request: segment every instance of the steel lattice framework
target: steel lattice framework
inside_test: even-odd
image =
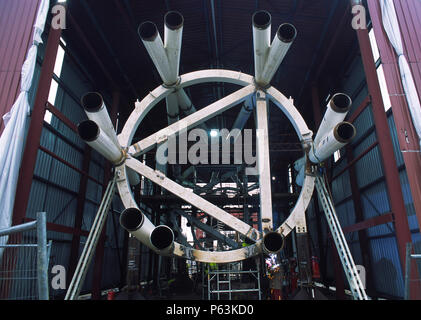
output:
[[[170,252],[178,256],[202,262],[213,262],[224,263],[242,260],[262,252],[262,241],[265,234],[275,232],[285,237],[295,228],[299,232],[306,232],[305,211],[313,194],[315,177],[311,172],[311,166],[308,166],[300,196],[288,218],[278,229],[273,230],[270,186],[270,169],[267,164],[260,172],[259,180],[261,187],[260,197],[261,219],[263,232],[260,232],[241,220],[235,217],[179,184],[169,178],[162,173],[147,166],[136,158],[158,145],[167,141],[169,136],[176,134],[183,130],[190,129],[240,103],[251,95],[256,95],[258,118],[263,118],[258,123],[258,129],[262,129],[267,135],[267,109],[270,100],[283,111],[292,124],[302,144],[303,150],[309,150],[312,143],[312,133],[291,100],[287,98],[274,87],[263,89],[256,85],[252,76],[240,72],[212,69],[189,73],[181,76],[177,85],[172,87],[161,85],[147,95],[141,102],[137,102],[121,133],[118,137],[119,143],[125,150],[126,158],[123,164],[116,167],[118,189],[125,208],[138,208],[131,191],[127,174],[127,168],[131,169],[228,226],[242,235],[255,241],[253,245],[239,249],[217,252],[213,252],[194,249],[175,242]],[[176,91],[186,87],[205,82],[224,82],[239,85],[243,88],[225,97],[136,143],[131,143],[134,135],[149,111],[161,101]],[[268,138],[262,140],[266,144],[259,149],[259,165],[269,161]]]

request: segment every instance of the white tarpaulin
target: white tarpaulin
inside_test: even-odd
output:
[[[398,21],[394,5],[393,0],[380,0],[381,7],[383,26],[388,37],[397,54],[402,83],[414,126],[418,135],[418,138],[421,139],[421,107],[420,102],[413,78],[409,65],[403,51],[403,45]],[[420,147],[421,145],[421,141],[419,141]]]
[[[36,62],[38,46],[42,42],[41,37],[44,30],[47,15],[49,8],[49,0],[41,0],[34,28],[33,43],[29,50],[21,72],[21,91],[16,101],[9,112],[3,116],[5,128],[0,138],[0,209],[0,229],[10,227],[11,223],[16,189],[17,185],[20,166],[22,158],[24,144],[26,124],[29,115],[30,107],[28,100],[28,92],[31,88]],[[7,237],[0,237],[0,244],[4,244],[7,240]],[[0,258],[4,250],[0,248]]]

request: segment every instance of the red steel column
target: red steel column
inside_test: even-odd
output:
[[[49,34],[39,80],[38,87],[33,110],[32,109],[31,119],[21,166],[15,199],[13,218],[12,223],[14,225],[22,223],[25,216],[29,199],[34,170],[42,131],[44,118],[49,92],[51,82],[57,53],[62,30],[51,28]]]
[[[88,179],[88,175],[82,175],[79,187],[79,193],[77,199],[77,205],[74,224],[74,230],[81,230],[82,228],[83,217],[86,195]],[[80,242],[80,234],[73,234],[70,255],[69,259],[67,276],[68,278],[68,282],[69,284],[72,278],[78,262]],[[91,148],[86,145],[85,148],[83,162],[83,171],[89,174],[89,169],[91,158]]]
[[[359,230],[358,233],[359,246],[361,251],[362,258],[362,262],[367,270],[367,292],[369,295],[374,294],[375,290],[371,283],[373,283],[372,278],[375,275],[372,271],[372,267],[369,248],[368,243],[368,238],[366,230]],[[350,166],[349,171],[350,183],[355,214],[355,223],[358,223],[364,221],[363,209],[362,204],[360,191],[358,186],[356,170],[355,166]],[[353,158],[353,147],[347,144],[346,149],[347,163],[352,162]]]
[[[421,159],[420,148],[418,142],[418,137],[413,125],[409,109],[401,82],[399,67],[397,61],[397,57],[383,29],[380,4],[376,1],[368,1],[368,5],[370,12],[372,23],[382,62],[386,82],[390,97],[400,148],[403,156],[415,209],[419,226],[421,226]],[[409,64],[412,70],[419,94],[421,98],[421,63],[421,52],[409,54],[414,50],[412,46],[406,46],[405,51],[406,56],[411,55],[411,56],[418,55],[418,59],[413,56],[414,62],[409,59]],[[399,9],[402,6],[412,4],[417,6],[419,12],[421,13],[421,3],[410,1],[403,3],[395,0],[395,5],[398,17],[401,22],[403,18]],[[416,34],[420,32],[412,23],[410,18],[404,23],[407,28],[411,28],[410,32]],[[414,70],[418,64],[418,73]],[[402,34],[405,41],[405,34]]]
[[[367,29],[358,29],[356,31],[360,48],[362,60],[365,72],[368,89],[371,96],[373,114],[377,139],[378,139],[384,174],[390,202],[391,210],[395,218],[394,222],[396,234],[398,249],[400,257],[402,270],[405,270],[406,243],[412,242],[411,235],[401,188],[398,170],[394,154],[393,146],[390,133],[383,102],[372,51]],[[418,294],[416,288],[416,283],[411,283],[411,293]]]
[[[103,262],[105,246],[106,234],[106,227],[107,225],[105,221],[104,227],[97,245],[95,253],[94,270],[92,285],[92,299],[98,300],[101,299],[101,285],[103,266]],[[115,124],[117,120],[117,116],[118,108],[120,100],[120,91],[113,91],[112,106],[110,112],[110,117],[113,123]],[[104,176],[103,193],[104,195],[108,183],[111,177],[111,166],[109,162],[107,162],[104,168]]]

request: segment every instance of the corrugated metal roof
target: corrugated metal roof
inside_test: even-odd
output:
[[[291,0],[279,2],[269,1],[236,0],[228,1],[215,0],[213,11],[210,1],[189,0],[176,2],[160,2],[126,1],[117,6],[115,1],[103,1],[94,0],[87,2],[68,2],[69,10],[83,30],[86,38],[94,44],[97,55],[117,83],[124,89],[127,103],[120,108],[122,123],[133,109],[133,101],[137,98],[141,98],[160,83],[159,78],[150,58],[136,33],[137,26],[143,21],[154,21],[163,38],[163,15],[170,10],[177,10],[184,15],[184,25],[180,73],[186,73],[191,71],[217,67],[217,59],[221,67],[253,74],[253,51],[251,17],[256,10],[267,9],[272,15],[272,38],[281,22],[292,22],[296,27],[299,34],[274,79],[273,84],[287,96],[307,101],[308,95],[299,95],[309,89],[311,67],[318,68],[317,62],[325,58],[318,49],[329,43],[330,39],[342,17],[351,20],[351,14],[345,15],[348,2],[327,0],[300,2]],[[93,56],[86,51],[78,36],[70,24],[68,29],[63,32],[69,47],[82,56],[80,61],[91,69],[91,73],[100,88],[105,88],[109,85]],[[349,50],[355,43],[355,31],[344,26],[342,36],[338,38],[339,44],[332,48],[329,65],[325,69],[333,69],[342,65]],[[202,91],[198,90],[192,91],[192,100],[195,105],[205,106],[217,97],[215,86],[205,86]],[[167,120],[160,116],[151,118],[155,126],[163,125]],[[132,93],[122,73],[124,73],[138,93]],[[141,131],[149,133],[149,125],[145,125]],[[310,115],[309,109],[301,107],[306,116]],[[211,12],[214,11],[215,23]]]

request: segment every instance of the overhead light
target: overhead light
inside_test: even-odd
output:
[[[272,176],[272,180],[276,180],[276,177],[274,176]]]
[[[218,130],[214,129],[213,128],[210,132],[210,136],[213,137],[217,137],[219,133]]]

